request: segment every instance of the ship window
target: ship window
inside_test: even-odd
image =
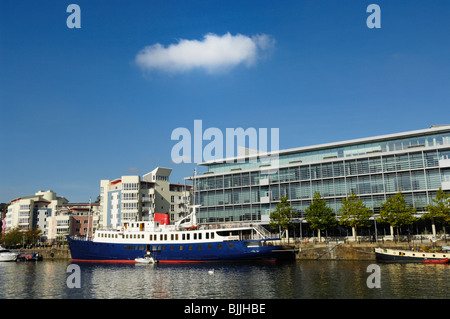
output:
[[[216,233],[212,232],[211,235],[211,239],[214,239],[215,234],[214,236],[214,234]]]
[[[222,244],[218,244],[218,248],[221,249],[222,249]]]
[[[201,250],[202,249],[202,245],[198,245],[198,249]]]
[[[174,234],[171,234],[171,240],[174,240]]]
[[[197,238],[197,233],[194,233],[194,240],[198,239]]]
[[[182,240],[185,240],[186,238],[185,234],[182,234]],[[181,246],[180,245],[180,247],[181,247]]]
[[[199,233],[199,238],[201,241],[202,237],[202,233]]]
[[[208,244],[208,249],[212,249],[212,245],[210,244]]]
[[[209,239],[209,233],[206,233],[206,239]]]
[[[170,247],[170,250],[173,250],[174,248],[172,244]]]
[[[189,245],[188,248],[190,250],[192,250],[192,245]]]
[[[175,240],[178,240],[179,236],[178,238],[178,234],[175,235]]]
[[[167,240],[167,234],[164,234],[164,240]]]
[[[229,246],[229,248],[233,248],[233,243],[230,243]]]
[[[183,250],[183,246],[181,244],[179,247],[180,251]]]
[[[164,235],[160,234],[160,240],[163,240],[163,236]]]

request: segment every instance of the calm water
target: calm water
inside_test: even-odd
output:
[[[324,298],[377,299],[405,298],[410,299],[421,298],[445,299],[450,297],[450,265],[394,264],[385,264],[379,263],[381,288],[368,288],[366,282],[369,275],[366,268],[372,262],[352,261],[304,261],[277,263],[209,264],[158,264],[154,265],[132,264],[97,264],[79,263],[81,288],[67,288],[67,279],[72,273],[67,272],[68,262],[54,261],[44,261],[32,263],[0,263],[0,299],[82,299],[86,298],[109,299],[270,299]],[[214,274],[207,273],[214,268]]]

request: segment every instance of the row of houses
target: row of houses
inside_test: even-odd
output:
[[[117,228],[124,222],[151,219],[155,212],[168,214],[172,223],[185,216],[188,211],[188,204],[190,200],[191,186],[170,183],[169,179],[172,169],[158,167],[145,175],[122,176],[112,180],[100,180],[100,195],[95,202],[77,203],[71,203],[66,197],[58,196],[53,190],[39,191],[33,195],[14,198],[10,203],[2,219],[2,232],[5,233],[16,228],[24,231],[38,228],[41,232],[41,241],[46,242],[61,241],[68,235],[91,236],[96,229],[103,228]]]

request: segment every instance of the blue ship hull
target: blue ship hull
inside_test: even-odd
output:
[[[68,238],[72,261],[91,262],[107,262],[134,263],[136,258],[144,257],[148,250],[154,258],[159,262],[208,262],[229,261],[276,260],[277,254],[275,251],[281,250],[281,246],[268,245],[268,240],[241,240],[218,242],[186,243],[179,244],[177,243],[165,244],[155,243],[148,244],[136,243],[106,243],[75,239],[69,236]]]

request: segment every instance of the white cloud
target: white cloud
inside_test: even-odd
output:
[[[146,47],[138,53],[135,60],[138,66],[142,69],[148,71],[158,70],[172,72],[179,72],[188,71],[194,69],[203,69],[210,73],[234,67],[240,64],[251,66],[266,53],[272,48],[275,42],[273,38],[264,34],[251,37],[239,34],[234,36],[229,33],[220,36],[210,33],[205,35],[202,41],[181,39],[176,43],[165,47],[159,43]]]

